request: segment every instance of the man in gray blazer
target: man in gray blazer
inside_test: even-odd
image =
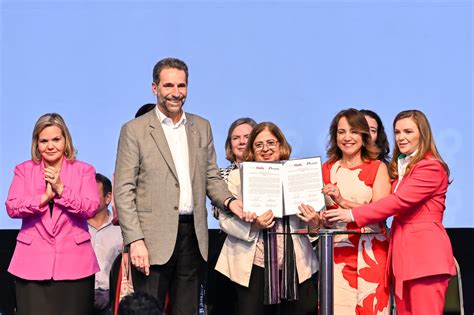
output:
[[[173,58],[167,58],[158,62],[154,67],[152,89],[157,98],[157,107],[144,115],[128,122],[122,127],[118,147],[115,172],[114,197],[125,245],[130,245],[130,254],[132,265],[132,274],[135,290],[145,292],[156,297],[163,308],[167,291],[169,296],[172,314],[197,314],[200,284],[208,251],[207,211],[205,205],[207,194],[215,206],[229,209],[240,217],[252,220],[254,215],[243,212],[241,201],[235,200],[220,176],[217,166],[212,134],[209,122],[199,116],[183,112],[183,106],[187,95],[188,69],[183,61]]]

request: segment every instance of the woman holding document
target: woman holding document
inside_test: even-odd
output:
[[[419,110],[407,110],[399,113],[394,120],[395,146],[393,157],[390,166],[390,174],[393,180],[393,193],[389,196],[371,204],[360,207],[350,206],[351,210],[328,210],[326,216],[330,222],[356,222],[348,223],[361,226],[382,220],[390,216],[394,216],[391,231],[388,273],[395,283],[395,297],[398,314],[443,314],[445,295],[450,277],[456,273],[450,240],[442,224],[446,194],[449,182],[449,169],[437,150],[429,123],[425,115]]]
[[[216,265],[216,270],[228,277],[234,282],[236,290],[236,314],[315,314],[317,310],[317,290],[316,279],[312,276],[318,271],[318,263],[308,236],[288,233],[304,227],[315,228],[319,227],[319,215],[313,210],[302,204],[299,216],[275,218],[271,209],[260,215],[254,222],[246,222],[224,211],[219,216],[220,226],[228,235]],[[270,122],[264,122],[256,125],[250,134],[247,146],[244,153],[244,161],[276,161],[290,159],[291,148],[280,129],[274,124]],[[228,177],[229,188],[237,198],[241,198],[242,189],[239,169],[232,171]],[[286,232],[289,234],[275,234],[275,232]]]
[[[376,201],[390,194],[390,181],[386,165],[377,159],[379,152],[371,138],[368,124],[364,114],[355,109],[347,109],[339,112],[332,121],[329,129],[330,137],[328,148],[328,160],[323,166],[323,178],[325,185],[322,192],[327,196],[327,208],[332,209],[356,207]],[[358,230],[362,232],[373,232],[377,234],[352,234],[336,235],[334,243],[334,314],[388,314],[389,291],[385,284],[385,271],[388,247],[388,239],[385,234],[384,221],[380,220],[359,229],[354,223],[338,223],[330,227],[345,230]]]

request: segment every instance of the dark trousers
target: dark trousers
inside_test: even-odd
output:
[[[168,292],[171,315],[189,315],[198,314],[200,286],[204,276],[204,261],[200,253],[194,227],[194,223],[191,216],[180,216],[177,239],[174,251],[169,261],[163,265],[153,265],[150,269],[150,275],[146,276],[134,268],[132,268],[132,276],[135,291],[144,292],[149,294],[157,298],[161,309],[165,306],[166,293]]]
[[[219,272],[215,269],[220,253],[227,236],[227,234],[221,230],[216,237],[217,244],[215,245],[216,251],[211,250],[212,246],[211,239],[210,244],[208,263],[208,269],[206,288],[206,302],[208,315],[219,315],[223,314],[230,315],[234,315],[234,304],[236,300],[234,289],[234,284],[230,279]]]
[[[264,269],[254,265],[252,269],[249,287],[246,287],[235,284],[237,299],[235,304],[236,308],[236,314],[241,315],[298,315],[317,314],[317,300],[318,300],[316,275],[309,279],[298,285],[298,300],[294,301],[281,300],[281,303],[273,305],[264,305]]]
[[[17,315],[61,315],[65,314],[72,315],[87,315],[92,313],[94,298],[94,283],[95,277],[93,275],[88,277],[76,280],[65,280],[57,281],[53,280],[39,281],[27,280],[16,278],[15,282],[17,301]]]

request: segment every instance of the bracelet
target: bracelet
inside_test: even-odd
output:
[[[235,197],[231,197],[227,199],[228,201],[226,206],[224,202],[224,210],[231,212],[230,207],[231,202],[235,201],[236,200],[238,199]]]

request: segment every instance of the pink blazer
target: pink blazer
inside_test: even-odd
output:
[[[97,185],[95,179],[95,171],[93,167],[80,161],[71,162],[64,159],[61,170],[61,178],[64,185],[64,190],[61,197],[55,197],[52,218],[48,205],[39,206],[41,196],[45,190],[45,182],[43,172],[44,167],[43,163],[36,163],[30,160],[16,166],[13,181],[10,187],[6,204],[7,212],[11,218],[22,218],[22,226],[17,238],[17,244],[8,270],[11,274],[27,280],[72,280],[87,277],[100,270],[91,243],[86,219],[93,217],[99,206],[99,199]]]
[[[395,294],[402,298],[403,281],[434,275],[447,274],[454,275],[456,272],[450,240],[442,223],[448,182],[448,176],[442,165],[438,161],[425,158],[414,165],[411,171],[402,179],[396,192],[385,198],[352,210],[354,218],[358,226],[364,226],[370,223],[380,221],[390,216],[394,215],[390,236],[390,243],[387,267],[396,279]],[[392,188],[396,187],[397,181],[395,181]]]

